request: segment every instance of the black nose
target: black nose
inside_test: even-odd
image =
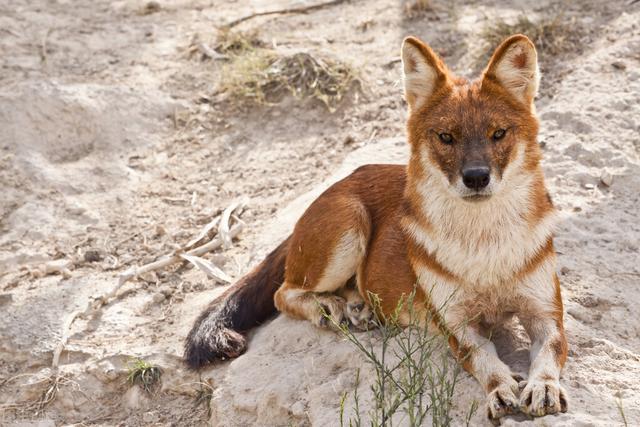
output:
[[[486,166],[480,165],[471,165],[462,169],[462,176],[464,185],[469,188],[477,191],[485,187],[489,184],[490,180],[490,168]]]

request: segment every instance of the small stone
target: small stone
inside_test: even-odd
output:
[[[293,404],[290,408],[291,414],[297,417],[301,417],[305,415],[305,406],[303,402],[301,401],[297,401],[297,402]]]
[[[605,170],[602,171],[600,178],[601,183],[606,186],[609,187],[612,185],[613,181],[613,176],[610,172],[605,169]]]
[[[99,250],[92,249],[88,249],[84,254],[84,261],[89,263],[94,262],[98,262],[102,260],[102,255]]]
[[[166,296],[162,293],[157,293],[153,295],[152,300],[153,303],[158,304],[165,300],[166,298]]]
[[[161,237],[167,234],[167,232],[165,228],[161,225],[156,225],[155,230],[154,229],[155,236],[153,237]]]
[[[174,289],[169,286],[165,286],[167,287],[162,287],[159,291],[167,298],[174,294]]]
[[[0,294],[0,305],[11,303],[13,300],[12,294],[7,293],[5,294]]]
[[[619,70],[626,70],[627,67],[625,63],[621,61],[615,61],[611,63],[612,67]]]
[[[141,12],[144,15],[146,15],[158,12],[161,10],[161,5],[156,1],[148,1]]]
[[[71,215],[78,216],[84,214],[86,211],[86,209],[82,207],[78,206],[72,206],[67,208],[67,212]]]
[[[154,412],[147,412],[143,414],[143,421],[148,424],[150,424],[156,421],[157,419],[156,413]]]
[[[584,183],[584,188],[591,190],[589,189],[594,189],[595,187],[595,185],[591,183],[586,183],[585,185]]]
[[[564,266],[560,269],[560,271],[561,275],[565,276],[566,275],[570,272],[570,269],[568,267]]]

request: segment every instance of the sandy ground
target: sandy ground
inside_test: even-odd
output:
[[[560,13],[580,29],[580,41],[569,51],[555,57],[542,55],[543,84],[538,106],[548,185],[564,218],[556,238],[571,352],[562,379],[571,397],[570,413],[535,421],[507,420],[505,425],[623,425],[616,401],[621,401],[629,425],[640,425],[640,222],[640,3],[583,1],[560,5],[553,2],[459,1],[452,5],[434,0],[434,10],[414,20],[404,20],[399,0],[356,1],[304,15],[271,16],[248,21],[239,28],[258,30],[261,38],[281,50],[328,53],[352,65],[362,78],[363,92],[346,100],[334,114],[315,103],[285,99],[281,105],[238,110],[220,99],[217,89],[222,64],[189,53],[196,39],[213,44],[218,26],[254,11],[314,3],[310,1],[228,1],[168,0],[151,9],[142,1],[6,0],[0,3],[0,400],[0,425],[76,425],[337,425],[340,394],[353,391],[355,370],[362,367],[365,384],[370,375],[358,353],[335,333],[315,329],[307,323],[278,317],[253,334],[247,355],[196,375],[182,369],[182,342],[198,312],[224,288],[189,266],[172,267],[130,282],[100,312],[74,321],[58,367],[61,378],[55,399],[48,406],[37,405],[51,375],[52,358],[70,315],[117,285],[117,276],[129,267],[154,260],[186,242],[234,200],[245,197],[248,205],[241,217],[247,226],[233,247],[209,256],[230,275],[237,278],[288,233],[298,215],[319,191],[360,164],[375,162],[403,163],[407,154],[403,139],[405,107],[400,94],[398,54],[401,37],[414,33],[429,42],[457,72],[467,76],[478,68],[474,60],[485,48],[478,41],[480,32],[498,18],[513,19],[523,12],[534,19]],[[162,387],[152,397],[127,384],[127,365],[136,356],[162,367]],[[500,339],[500,352],[516,370],[527,371],[526,340],[514,329]],[[457,424],[473,399],[483,400],[482,390],[465,374],[455,397]],[[211,415],[205,405],[193,406],[201,380],[212,384]],[[41,274],[45,265],[65,265],[70,274]],[[481,410],[471,424],[485,424]]]

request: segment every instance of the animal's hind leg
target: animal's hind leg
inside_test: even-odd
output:
[[[286,263],[285,282],[275,294],[275,304],[278,310],[293,317],[309,320],[317,326],[326,326],[330,324],[325,317],[323,311],[332,316],[334,321],[339,323],[345,320],[346,310],[346,300],[339,292],[356,273],[365,256],[370,233],[370,220],[367,212],[358,199],[347,197],[324,195],[313,203],[296,225]]]
[[[296,318],[309,320],[315,325],[321,327],[332,326],[331,321],[325,316],[329,316],[338,324],[345,322],[345,299],[332,293],[318,293],[311,291],[306,291],[291,283],[285,282],[275,295],[275,304],[279,311]]]

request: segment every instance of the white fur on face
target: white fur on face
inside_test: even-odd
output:
[[[429,160],[425,149],[421,155],[426,178],[415,186],[422,197],[422,210],[433,225],[432,229],[426,230],[416,222],[406,221],[405,228],[409,234],[430,253],[434,255],[440,264],[472,286],[481,285],[494,285],[510,278],[545,244],[553,232],[558,217],[551,212],[532,228],[524,219],[531,209],[531,191],[537,177],[523,171],[524,148],[520,145],[516,158],[505,170],[502,180],[494,182],[491,198],[475,202],[464,200],[455,186],[451,186],[446,176]]]
[[[524,150],[524,142],[521,142],[516,145],[516,157],[506,168],[501,178],[496,174],[493,171],[490,176],[490,182],[486,187],[479,191],[471,189],[465,186],[460,175],[456,177],[455,183],[451,184],[446,176],[431,159],[426,147],[421,147],[420,155],[423,168],[436,177],[436,181],[441,182],[450,193],[452,195],[462,198],[469,198],[475,196],[490,196],[500,193],[505,186],[504,181],[508,186],[511,180],[517,180],[517,176],[521,173],[525,158]]]
[[[490,180],[489,184],[485,187],[478,191],[469,188],[465,185],[461,176],[457,176],[455,184],[451,185],[452,190],[460,197],[471,201],[471,198],[482,196],[488,197],[494,194],[501,180],[493,171],[490,175]]]

